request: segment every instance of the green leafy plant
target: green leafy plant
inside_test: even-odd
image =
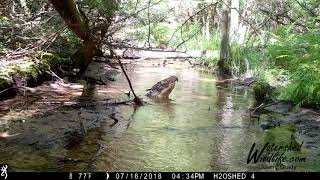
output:
[[[290,100],[298,105],[305,106],[315,106],[319,107],[320,101],[320,79],[319,81],[320,73],[320,38],[320,31],[317,29],[312,29],[308,32],[304,33],[293,33],[290,29],[286,30],[282,27],[277,32],[274,36],[277,42],[269,46],[268,51],[271,58],[275,62],[275,66],[281,69],[288,71],[289,83],[281,88],[279,96],[280,99]]]
[[[8,18],[5,16],[0,16],[0,26],[3,26],[11,24],[10,23],[9,18]]]
[[[301,107],[301,105],[306,106],[311,106],[320,107],[320,78],[319,80],[320,74],[320,67],[319,65],[309,64],[304,64],[296,70],[290,77],[291,81],[288,85],[288,86],[283,87],[280,94],[280,98],[283,99],[287,100],[291,100]]]

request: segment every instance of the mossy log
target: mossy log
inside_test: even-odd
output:
[[[20,64],[16,64],[8,65],[1,70],[0,77],[0,99],[6,99],[15,95],[21,90],[15,87],[25,86],[32,87],[39,85],[45,81],[52,78],[48,72],[50,70],[55,72],[59,72],[62,67],[69,67],[72,63],[71,58],[66,58],[60,55],[40,51],[33,54],[28,55],[23,61],[22,59]],[[35,59],[39,60],[37,63]]]
[[[274,88],[267,82],[263,80],[258,80],[253,87],[255,99],[259,102],[269,101],[271,98]]]

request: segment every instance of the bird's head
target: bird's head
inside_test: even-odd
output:
[[[175,82],[176,81],[178,81],[178,77],[176,76],[170,76],[170,79]]]

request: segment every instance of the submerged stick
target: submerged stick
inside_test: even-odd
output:
[[[260,105],[253,110],[250,114],[250,118],[257,118],[258,120],[259,122],[260,120],[260,115],[254,114],[254,113],[262,107],[264,106],[264,103],[261,103]]]
[[[261,109],[263,109],[270,106],[278,103],[280,101],[276,101],[269,104],[266,104],[262,103],[251,112],[250,115],[251,118],[254,117],[258,118],[259,120],[260,116],[261,115],[256,115],[255,113]]]
[[[131,102],[133,102],[135,101],[131,99],[130,100],[115,102],[111,102],[106,104],[117,105],[126,105]]]
[[[81,116],[83,108],[81,106],[80,111],[78,114],[79,122],[80,122],[80,126],[83,130],[86,135],[87,131],[87,130],[85,126],[83,121],[82,120]]]
[[[106,145],[105,144],[101,144],[100,143],[99,148],[95,155],[90,161],[90,163],[94,162],[99,155],[103,152],[106,147]]]

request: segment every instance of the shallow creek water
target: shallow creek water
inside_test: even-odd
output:
[[[255,148],[261,150],[265,143],[280,145],[286,145],[292,142],[300,144],[299,140],[294,138],[295,128],[286,125],[262,131],[259,122],[250,120],[248,109],[253,106],[254,102],[251,89],[234,85],[218,83],[214,75],[180,64],[161,68],[154,63],[140,62],[128,68],[128,73],[134,86],[136,93],[149,103],[135,110],[129,105],[119,105],[115,107],[107,106],[102,103],[107,99],[127,99],[123,92],[128,92],[127,83],[123,75],[118,75],[115,81],[108,84],[79,90],[75,89],[59,96],[44,90],[41,97],[31,102],[36,103],[44,102],[55,99],[56,104],[51,106],[46,104],[34,108],[14,110],[2,115],[1,121],[8,121],[7,129],[14,133],[21,133],[17,136],[0,142],[0,163],[7,163],[12,170],[19,171],[82,171],[86,170],[97,171],[276,171],[275,163],[262,162],[255,164],[246,162],[253,143],[257,143]],[[287,170],[294,164],[296,171],[319,171],[319,153],[305,149],[303,145],[300,152],[288,151],[283,154],[288,157],[306,157],[306,161],[293,163],[283,162],[280,171]],[[176,75],[179,79],[168,101],[154,101],[144,96],[146,89],[150,88],[153,84],[171,75]],[[78,133],[72,130],[81,119],[87,128],[87,133]],[[86,104],[79,115],[80,108],[72,105],[79,103]],[[116,124],[108,117],[112,115],[120,121]],[[31,115],[35,111],[43,111],[41,116]],[[99,122],[92,126],[87,125],[93,121]],[[45,100],[42,96],[48,96]]]

